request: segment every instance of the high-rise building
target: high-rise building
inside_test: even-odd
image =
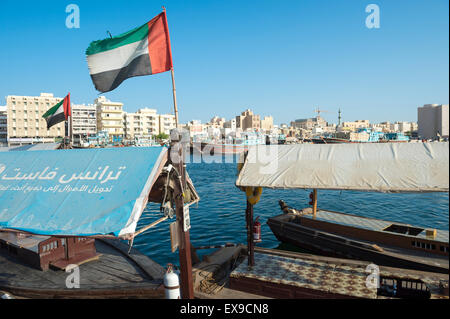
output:
[[[7,110],[6,106],[0,106],[0,147],[3,146],[7,145]]]
[[[52,93],[41,93],[40,96],[9,96],[6,98],[7,104],[7,137],[9,145],[28,144],[40,142],[52,142],[57,138],[61,138],[65,136],[65,123],[62,122],[47,129],[47,125],[46,120],[42,117],[46,111],[61,101],[63,98],[54,97]]]
[[[247,110],[241,113],[241,115],[236,117],[236,127],[241,129],[242,131],[251,130],[257,130],[261,128],[261,125],[260,116],[255,114],[249,109],[247,109]]]
[[[449,138],[449,105],[429,104],[427,104],[422,107],[418,107],[418,132],[419,138],[426,139],[435,139],[440,137],[445,138]]]
[[[123,103],[119,102],[112,102],[105,97],[101,96],[95,100],[94,104],[96,108],[97,120],[97,132],[107,132],[110,140],[121,140],[124,134],[123,115]]]

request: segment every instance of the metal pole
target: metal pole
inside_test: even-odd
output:
[[[248,266],[253,266],[255,265],[254,258],[254,248],[253,227],[253,205],[252,205],[247,201],[246,217],[247,223],[247,240],[248,260]]]

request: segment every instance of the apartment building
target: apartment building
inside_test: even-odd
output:
[[[107,132],[109,137],[110,141],[115,141],[120,140],[124,137],[123,110],[123,103],[119,102],[113,102],[109,100],[104,96],[101,96],[95,100],[94,103],[96,109],[97,123],[97,132]]]
[[[370,121],[368,120],[355,120],[357,121],[349,122],[342,122],[341,129],[343,131],[355,132],[356,131],[359,129],[364,128],[370,128]]]
[[[158,114],[156,109],[144,108],[140,109],[134,113],[123,113],[123,119],[125,135],[126,139],[132,140],[136,137],[142,137],[147,138],[161,133],[170,134],[170,131],[176,127],[175,116],[170,114]]]
[[[0,106],[0,147],[2,146],[6,146],[7,144],[7,110],[6,106]]]
[[[418,134],[420,138],[425,139],[435,139],[440,137],[445,138],[449,138],[449,105],[435,104],[427,104],[422,107],[418,107]]]
[[[8,144],[13,145],[30,144],[40,142],[52,142],[57,138],[63,138],[65,135],[65,123],[63,122],[53,126],[48,130],[46,120],[41,116],[49,109],[61,101],[63,98],[54,97],[53,93],[41,93],[40,96],[7,96],[6,100],[7,126]]]
[[[176,128],[176,124],[175,115],[169,114],[163,114],[159,115],[159,133],[170,134],[170,131],[175,128]]]
[[[236,127],[242,129],[242,131],[251,130],[258,130],[262,127],[261,126],[260,116],[255,114],[249,109],[247,109],[247,110],[241,113],[241,115],[236,117]]]
[[[236,131],[237,125],[236,118],[230,120],[225,122],[223,126],[226,129],[230,129],[232,131]]]
[[[210,121],[208,124],[208,126],[216,128],[222,128],[224,127],[224,123],[226,122],[225,118],[217,117],[219,116],[214,116]]]
[[[136,137],[148,137],[159,134],[159,116],[156,109],[144,108],[134,113],[124,113],[123,117],[125,134],[126,139],[132,140]]]
[[[267,132],[269,132],[274,129],[273,121],[273,117],[271,116],[265,116],[261,121],[261,129]]]
[[[316,127],[318,127],[322,128],[327,126],[327,123],[322,117],[318,116],[314,118],[302,119],[298,119],[293,122],[291,122],[291,126],[297,129],[311,130]]]
[[[97,123],[96,106],[91,104],[92,105],[76,104],[72,104],[72,132],[74,141],[79,141],[77,142],[86,141],[89,135],[97,135]]]

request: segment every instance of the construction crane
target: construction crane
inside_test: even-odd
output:
[[[318,116],[319,118],[320,114],[321,113],[330,113],[330,112],[325,110],[321,110],[320,107],[317,107],[314,112],[318,113],[317,117]]]

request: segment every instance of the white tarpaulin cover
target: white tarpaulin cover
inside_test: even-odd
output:
[[[249,148],[248,155],[236,182],[236,186],[246,186],[288,189],[296,188],[311,189],[357,190],[366,191],[389,192],[449,192],[449,142],[435,142],[433,143],[405,143],[327,144],[267,145],[253,146]]]

